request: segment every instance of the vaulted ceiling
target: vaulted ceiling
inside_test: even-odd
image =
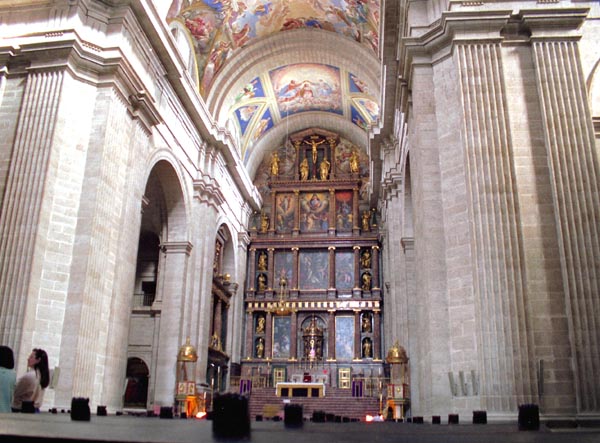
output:
[[[337,133],[344,139],[365,150],[370,131],[380,123],[382,63],[380,40],[380,0],[174,0],[168,14],[168,21],[184,29],[193,48],[194,70],[200,93],[218,122],[229,129],[237,141],[240,156],[252,178],[263,160],[286,143],[287,135],[309,128],[320,128]]]

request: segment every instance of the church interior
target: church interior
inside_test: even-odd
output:
[[[74,397],[88,398],[93,409],[158,413],[165,408],[190,416],[209,411],[219,394],[235,393],[248,397],[252,416],[277,417],[286,401],[302,402],[306,412],[328,412],[362,422],[369,412],[396,420],[485,411],[491,419],[514,419],[520,405],[535,404],[544,418],[600,419],[600,87],[600,3],[591,0],[10,0],[0,2],[0,239],[0,344],[13,348],[19,376],[27,370],[27,357],[33,348],[46,349],[54,377],[44,396],[44,409],[68,407]]]

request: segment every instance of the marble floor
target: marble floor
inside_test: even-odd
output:
[[[600,426],[556,427],[550,428],[543,423],[539,431],[519,431],[516,423],[491,423],[484,425],[463,424],[457,425],[441,425],[386,422],[320,423],[306,422],[299,428],[287,428],[282,421],[252,421],[250,435],[242,439],[225,441],[248,441],[258,443],[294,442],[307,443],[399,442],[422,443],[440,442],[457,443],[571,443],[600,443]],[[68,414],[41,413],[37,414],[0,414],[0,441],[13,443],[28,442],[52,443],[57,442],[109,442],[180,443],[223,442],[213,434],[211,421],[201,420],[163,419],[156,417],[141,417],[108,415],[103,417],[92,415],[90,422],[72,421]]]

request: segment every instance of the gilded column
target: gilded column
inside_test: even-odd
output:
[[[297,342],[298,336],[297,313],[294,309],[291,314],[291,332],[290,355],[290,361],[297,361]]]
[[[379,246],[372,246],[372,292],[378,292],[381,290],[380,285],[379,274],[380,276],[379,267],[379,250],[380,250]]]
[[[335,189],[329,189],[329,197],[330,201],[329,203],[328,224],[328,232],[330,236],[334,236],[336,232],[336,208]]]
[[[335,348],[336,340],[335,319],[336,309],[328,309],[328,356],[327,361],[336,361],[336,352]]]
[[[291,296],[296,297],[298,296],[299,274],[299,247],[292,247],[292,258],[293,264],[292,277],[292,281]]]
[[[213,335],[216,334],[220,341],[222,338],[221,332],[222,330],[222,301],[219,297],[215,297],[214,300],[215,305],[214,309],[213,326]]]
[[[272,313],[267,311],[266,316],[265,339],[265,351],[264,355],[266,359],[270,359],[272,355]]]
[[[245,344],[246,360],[251,359],[254,351],[253,346],[254,325],[253,310],[248,308],[246,311],[246,327]]]
[[[353,234],[355,235],[359,235],[360,231],[360,229],[358,225],[359,219],[360,221],[359,212],[359,190],[357,187],[353,188]]]
[[[328,246],[329,256],[329,274],[328,278],[329,282],[328,295],[335,297],[336,292],[335,273],[335,252],[336,248],[333,246]]]
[[[360,246],[353,246],[354,256],[354,284],[353,293],[354,291],[356,296],[356,294],[360,295],[361,287],[360,278],[361,280],[360,271]]]
[[[270,220],[269,227],[268,231],[270,235],[273,235],[275,231],[276,209],[276,194],[278,194],[275,191],[271,192],[271,203]]]
[[[292,234],[294,235],[298,235],[300,230],[299,225],[300,220],[299,199],[299,191],[294,189],[295,207],[296,209],[294,217],[294,225]]]
[[[354,312],[354,360],[358,360],[361,359],[362,355],[361,330],[360,315],[361,312],[360,309],[356,309],[352,312]]]
[[[249,254],[248,273],[247,279],[248,285],[248,291],[255,291],[255,275],[256,253],[256,248],[250,248]]]
[[[381,311],[378,309],[374,309],[372,319],[373,317],[373,356],[374,360],[382,360],[381,347]]]
[[[273,288],[274,286],[277,287],[277,284],[274,284],[275,280],[274,279],[275,275],[274,274],[275,270],[274,269],[274,250],[273,248],[269,248],[267,249],[268,255],[268,278],[267,291],[271,292],[270,293],[270,296],[272,296]]]

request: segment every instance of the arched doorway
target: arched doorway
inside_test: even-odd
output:
[[[128,358],[126,373],[126,378],[127,382],[125,391],[124,402],[124,407],[129,408],[146,408],[147,401],[148,385],[149,371],[145,362],[141,359],[136,357]]]

